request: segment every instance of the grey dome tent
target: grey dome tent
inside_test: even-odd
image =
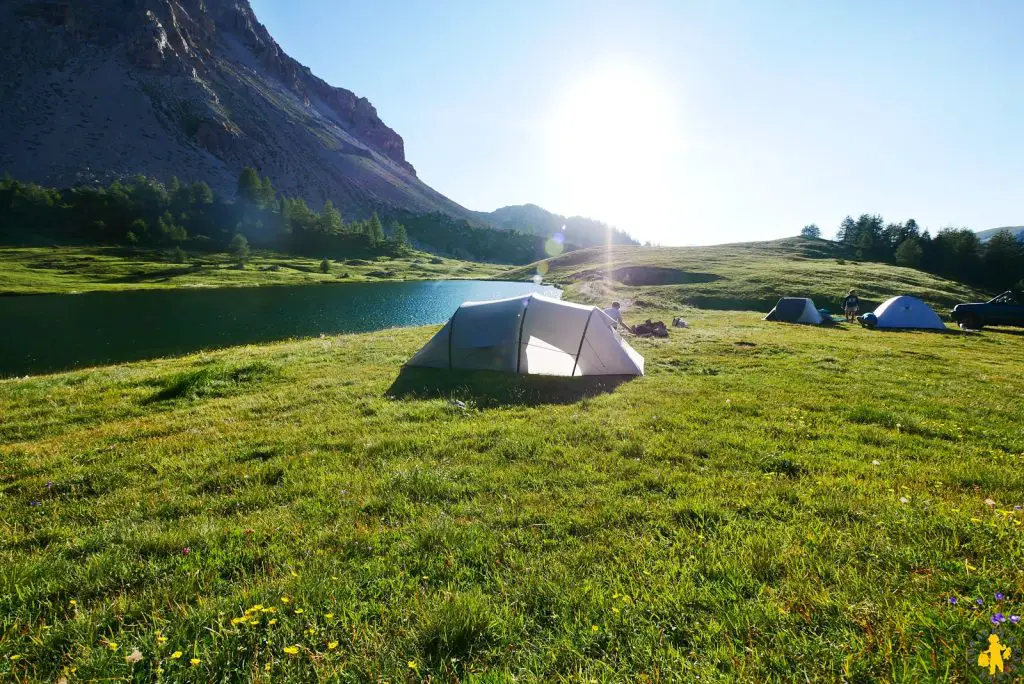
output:
[[[614,330],[612,318],[596,307],[576,304],[532,294],[502,300],[463,303],[439,332],[407,362],[408,366],[428,367],[453,370],[491,370],[511,373],[565,376],[602,375],[644,375],[644,359]]]
[[[796,298],[786,297],[779,300],[777,304],[763,320],[820,325],[824,320],[810,298]]]

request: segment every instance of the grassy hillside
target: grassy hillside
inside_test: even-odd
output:
[[[792,238],[768,242],[743,243],[706,247],[657,248],[617,246],[573,252],[512,271],[509,277],[527,277],[540,272],[546,279],[568,288],[569,295],[587,302],[606,302],[611,295],[610,282],[619,296],[641,309],[663,308],[674,309],[686,305],[715,309],[768,310],[783,296],[812,297],[818,306],[838,311],[842,297],[854,286],[868,305],[878,304],[893,295],[908,294],[921,298],[941,312],[962,301],[976,301],[985,295],[959,283],[913,269],[878,263],[857,262],[840,246],[829,241]]]
[[[526,679],[962,681],[982,676],[976,661],[998,611],[1008,619],[998,627],[1016,658],[1024,642],[1009,616],[1024,612],[1020,504],[1024,503],[1021,336],[1010,332],[885,333],[840,326],[828,330],[762,322],[758,314],[686,310],[693,327],[664,340],[635,342],[647,360],[648,375],[614,388],[476,376],[431,398],[422,375],[399,378],[400,365],[436,330],[423,328],[292,342],[0,383],[0,681],[122,679],[208,682],[244,678],[260,681],[469,679],[485,671]],[[800,261],[762,256],[792,283],[812,282]],[[741,271],[721,256],[691,266],[731,276]],[[673,286],[646,295],[670,302],[681,293]],[[864,274],[870,267],[824,265],[830,271]]]
[[[165,252],[153,250],[132,250],[110,247],[0,247],[0,294],[33,294],[153,288],[246,286],[283,284],[288,285],[387,279],[488,278],[503,270],[500,266],[440,258],[423,252],[400,258],[379,257],[371,260],[332,261],[329,274],[321,273],[319,260],[275,253],[256,251],[246,269],[238,270],[227,253],[190,254],[186,264],[172,263]]]

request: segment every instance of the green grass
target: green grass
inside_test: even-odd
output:
[[[539,272],[548,280],[567,287],[569,295],[586,302],[607,301],[613,290],[608,281],[614,281],[614,293],[639,309],[671,308],[686,305],[716,309],[768,311],[782,296],[812,297],[817,306],[840,312],[840,302],[850,288],[856,288],[863,302],[871,308],[892,296],[903,294],[919,297],[943,314],[957,302],[987,300],[987,295],[962,284],[917,270],[888,264],[855,261],[844,247],[828,241],[793,238],[773,241],[702,247],[660,248],[620,246],[582,250],[510,271],[509,278],[525,278]],[[625,274],[619,269],[634,269],[640,281],[629,287],[622,287]],[[657,279],[668,277],[681,281],[670,285],[658,284]],[[651,274],[639,272],[654,267]]]
[[[257,346],[0,383],[0,680],[177,680],[182,681],[377,681],[519,679],[677,680],[972,681],[982,676],[976,660],[993,612],[1024,613],[1020,503],[1024,503],[1023,338],[1011,332],[884,333],[843,326],[825,329],[766,323],[755,313],[675,309],[651,310],[664,319],[681,312],[694,326],[663,340],[638,340],[649,374],[617,386],[489,376],[399,375],[400,366],[437,328],[418,328]],[[1008,622],[1003,628],[1016,664],[1024,642]],[[657,301],[671,301],[680,295],[669,285]]]
[[[0,295],[84,292],[88,291],[190,287],[216,287],[339,283],[382,280],[461,279],[493,278],[506,267],[441,258],[419,252],[400,258],[359,259],[332,261],[329,274],[320,272],[321,260],[261,251],[256,251],[245,269],[237,269],[227,253],[190,253],[186,264],[172,263],[166,252],[151,250],[131,250],[109,247],[14,247],[0,248]]]

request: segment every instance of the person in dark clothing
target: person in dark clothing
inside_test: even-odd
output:
[[[843,301],[843,309],[847,322],[851,322],[856,319],[860,309],[860,304],[855,289],[850,289],[848,294]]]

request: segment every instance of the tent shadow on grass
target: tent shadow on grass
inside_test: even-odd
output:
[[[567,404],[612,391],[625,382],[632,380],[634,376],[599,376],[567,377],[532,375],[519,375],[489,371],[454,371],[415,367],[404,367],[386,393],[388,398],[406,400],[443,398],[471,403],[481,408],[522,405]]]

